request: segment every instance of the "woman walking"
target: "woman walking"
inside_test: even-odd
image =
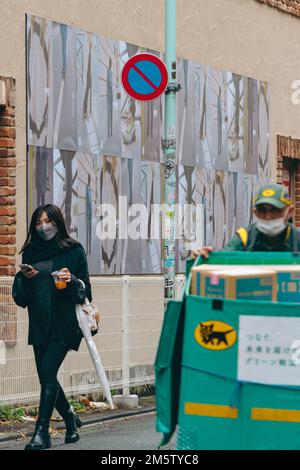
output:
[[[33,213],[27,237],[21,250],[22,256],[21,271],[16,274],[13,286],[13,297],[17,305],[28,308],[29,316],[29,327],[28,344],[33,345],[35,360],[41,388],[39,408],[39,413],[34,435],[24,450],[37,450],[50,448],[49,422],[54,408],[55,407],[64,420],[66,427],[65,443],[71,443],[80,440],[77,428],[81,426],[80,420],[69,404],[62,388],[57,379],[57,373],[69,350],[79,350],[82,334],[78,324],[75,308],[76,304],[83,303],[85,298],[92,300],[90,283],[86,255],[81,244],[69,236],[61,210],[56,205],[46,204],[37,208]],[[85,285],[85,289],[78,280],[82,280]],[[52,272],[58,271],[56,278]]]

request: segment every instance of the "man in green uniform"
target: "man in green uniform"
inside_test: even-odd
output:
[[[237,230],[235,235],[222,250],[226,251],[292,251],[296,252],[300,251],[300,231],[293,226],[289,221],[291,219],[294,209],[292,202],[285,187],[275,183],[272,183],[261,186],[255,198],[253,211],[254,215],[254,222],[246,228],[242,227]],[[192,258],[199,256],[208,257],[210,252],[214,250],[212,246],[205,246],[192,251]]]

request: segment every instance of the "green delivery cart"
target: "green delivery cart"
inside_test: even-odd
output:
[[[293,303],[231,300],[206,298],[189,294],[191,278],[190,269],[193,264],[198,265],[204,262],[211,264],[250,265],[285,265],[300,264],[300,255],[291,253],[238,252],[214,252],[207,261],[199,258],[194,262],[187,260],[187,279],[185,291],[181,301],[170,301],[167,306],[155,363],[156,385],[157,419],[156,423],[157,431],[163,433],[162,445],[167,443],[177,427],[177,449],[193,450],[284,449],[300,449],[300,385],[289,385],[281,378],[278,383],[264,383],[264,380],[242,380],[238,374],[239,356],[244,347],[251,347],[240,339],[239,332],[242,322],[246,325],[257,322],[262,317],[272,331],[272,325],[282,324],[284,333],[285,324],[295,326],[296,339],[298,327],[300,341],[300,305]],[[220,337],[221,349],[205,347],[197,339],[200,323],[202,329],[211,325],[227,325],[227,341]],[[292,344],[290,349],[280,352],[276,371],[280,365],[285,368],[284,374],[293,374],[294,379],[298,373],[300,382],[300,366],[293,358]],[[256,349],[245,356],[246,363],[253,360],[250,370],[257,370],[260,356],[258,342],[260,336],[256,334]],[[263,357],[266,364],[268,348],[272,358],[277,347],[267,329],[263,338],[265,349]],[[266,367],[271,367],[275,361],[271,359]],[[248,334],[248,341],[254,338],[255,334]]]

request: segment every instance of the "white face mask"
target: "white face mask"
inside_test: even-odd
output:
[[[278,235],[284,231],[287,225],[287,222],[284,217],[271,220],[266,220],[256,217],[255,223],[258,230],[264,234],[270,237],[274,237]]]
[[[56,226],[55,226],[51,223],[43,223],[42,226],[36,228],[37,232],[42,239],[47,241],[51,239],[57,234],[58,230]]]

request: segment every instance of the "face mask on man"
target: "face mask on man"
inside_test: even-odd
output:
[[[258,230],[264,234],[270,237],[274,237],[278,235],[284,231],[287,225],[287,222],[284,217],[279,218],[270,220],[266,220],[256,217],[255,223]]]
[[[51,223],[43,223],[41,226],[36,228],[38,234],[42,239],[47,241],[53,238],[58,232],[58,228]]]

